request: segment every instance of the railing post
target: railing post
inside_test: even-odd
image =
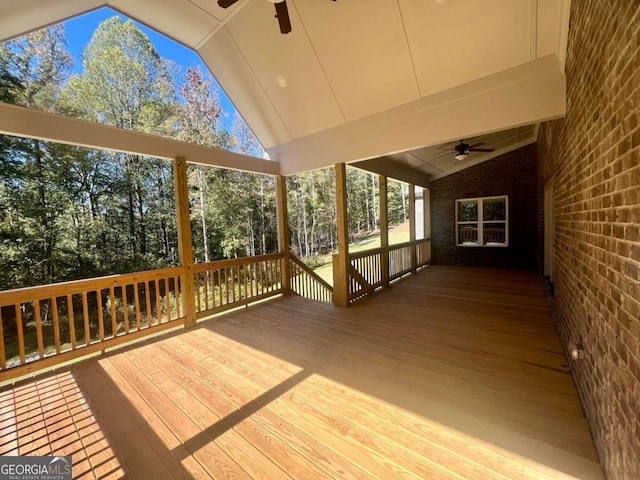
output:
[[[283,293],[288,296],[292,293],[291,278],[290,251],[289,241],[290,237],[288,221],[287,194],[286,177],[278,174],[276,182],[276,194],[277,200],[276,204],[277,210],[278,232],[278,240],[279,250],[284,256],[281,260],[281,282]]]
[[[387,177],[383,175],[379,175],[379,181],[380,223],[380,241],[382,250],[381,255],[381,277],[383,286],[388,287],[389,285],[389,266],[390,262],[389,255],[388,217],[388,198]]]
[[[349,289],[348,268],[349,264],[348,253],[348,240],[347,198],[346,179],[346,166],[343,162],[335,165],[336,179],[337,234],[338,246],[338,254],[333,256],[334,299],[334,305],[346,308],[349,304]]]
[[[415,217],[416,213],[415,204],[416,199],[415,196],[415,185],[409,183],[409,220],[410,242],[412,243],[411,252],[411,270],[414,274],[417,269],[417,256],[416,231],[416,224]]]
[[[189,196],[187,178],[187,164],[185,159],[181,157],[176,157],[173,162],[174,188],[177,222],[178,244],[179,256],[180,264],[183,269],[181,276],[182,292],[182,299],[183,311],[186,318],[185,325],[186,328],[195,326],[196,322],[195,297],[193,275],[193,259],[192,238],[189,203]]]

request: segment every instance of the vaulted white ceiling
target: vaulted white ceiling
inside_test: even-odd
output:
[[[563,65],[568,21],[568,0],[287,0],[293,31],[286,36],[279,33],[273,4],[265,0],[241,0],[229,9],[221,9],[214,0],[3,0],[0,4],[0,40],[4,40],[103,6],[114,8],[197,51],[274,160],[280,161],[282,173],[287,174],[342,162],[393,156],[394,160],[411,167],[410,157],[397,154],[461,139],[531,125],[565,114]],[[512,134],[514,146],[520,137]],[[421,167],[422,174],[434,175]]]

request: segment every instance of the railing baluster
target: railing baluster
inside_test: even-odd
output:
[[[44,345],[42,327],[42,322],[40,306],[40,300],[36,299],[34,302],[34,312],[36,323],[36,329],[38,352],[39,358],[44,358]]]
[[[229,288],[229,268],[224,268],[225,276],[224,274],[225,280],[225,305],[229,304],[230,297]]]
[[[112,334],[112,338],[116,338],[118,336],[117,333],[118,328],[117,327],[117,315],[115,301],[115,293],[114,288],[112,285],[109,289],[110,302],[111,318]]]
[[[205,310],[209,310],[209,305],[208,292],[209,288],[208,287],[209,272],[208,270],[204,272],[203,273],[204,277],[203,290],[204,296]],[[198,310],[200,310],[200,306],[199,305]]]
[[[155,300],[156,308],[156,312],[157,324],[159,325],[161,324],[162,314],[161,309],[162,311],[162,303],[160,295],[160,280],[156,279],[154,283]]]
[[[180,308],[181,308],[180,290],[179,283],[179,279],[176,275],[174,278],[174,297],[176,304],[176,313],[177,317],[175,318],[180,318],[181,314]]]
[[[96,291],[97,307],[98,319],[99,341],[102,342],[104,341],[104,320],[102,300],[102,290],[100,289]]]
[[[124,326],[125,330],[125,334],[129,334],[129,323],[128,306],[127,289],[127,285],[123,285],[121,288],[122,299],[123,311]]]
[[[200,284],[201,273],[199,271],[196,275],[196,279],[194,287],[195,288],[196,302],[196,312],[198,312],[202,311],[201,305]]]
[[[54,335],[54,340],[55,344],[56,354],[60,354],[61,350],[60,329],[59,321],[58,308],[57,297],[51,297],[52,309],[52,315]]]
[[[23,328],[22,309],[21,303],[17,303],[15,306],[16,320],[18,339],[18,345],[20,361],[21,365],[26,363],[25,353],[24,334]]]
[[[83,322],[85,333],[85,343],[87,346],[90,345],[90,327],[89,322],[88,303],[87,292],[83,290],[82,294],[83,316]]]
[[[6,369],[6,354],[4,340],[4,335],[2,315],[2,308],[0,305],[0,370]]]
[[[223,302],[222,293],[223,295],[222,286],[222,273],[220,268],[217,268],[214,270],[215,276],[214,278],[217,286],[218,296],[218,303],[216,306],[215,299],[215,295],[214,298],[214,307],[218,306],[222,306]]]
[[[141,313],[139,295],[139,286],[140,284],[136,282],[135,284],[134,282],[134,299],[136,319],[136,324],[137,330],[138,332],[141,328]]]
[[[147,328],[151,328],[153,321],[153,315],[151,301],[150,293],[149,280],[145,281],[145,293],[147,321]]]
[[[166,318],[167,322],[172,321],[171,314],[170,289],[169,278],[165,276],[164,280],[165,290],[166,313]]]
[[[74,312],[72,295],[67,293],[67,303],[68,323],[69,333],[70,335],[71,349],[74,350],[76,349],[76,345],[75,322],[75,316]]]

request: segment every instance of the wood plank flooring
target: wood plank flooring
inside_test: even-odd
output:
[[[537,274],[529,272],[445,267],[432,267],[346,309],[294,297],[273,300],[201,323],[197,327],[95,358],[15,386],[0,388],[0,455],[72,455],[74,478],[147,478],[382,479],[599,479],[603,477]]]

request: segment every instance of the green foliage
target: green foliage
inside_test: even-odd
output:
[[[299,256],[310,259],[309,264],[324,263],[324,259],[315,258],[337,250],[335,172],[333,167],[290,176],[287,181],[288,197],[289,223],[292,250]],[[379,184],[377,175],[357,169],[347,167],[347,192],[349,232],[351,241],[364,237],[379,229]],[[407,185],[394,181],[388,181],[389,225],[405,222],[408,212]]]

